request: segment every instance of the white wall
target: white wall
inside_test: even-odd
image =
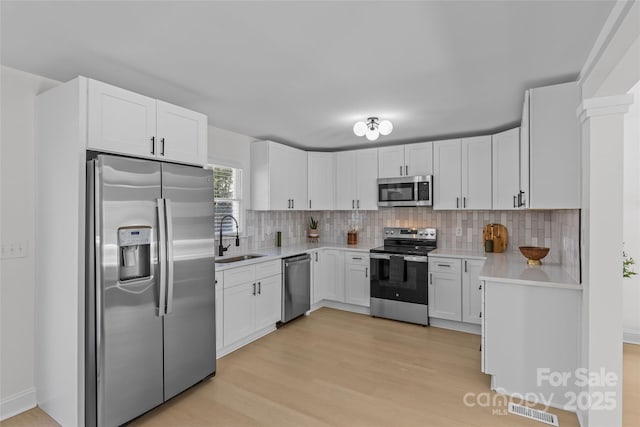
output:
[[[34,350],[34,262],[33,252],[34,232],[34,181],[35,173],[34,148],[35,144],[34,129],[35,95],[58,84],[58,82],[2,66],[0,71],[1,77],[0,93],[1,103],[0,119],[1,127],[0,150],[1,171],[0,210],[0,233],[2,244],[23,241],[27,243],[27,256],[23,258],[5,259],[1,260],[0,285],[0,419],[4,419],[35,405]]]
[[[623,229],[624,247],[627,254],[634,258],[636,262],[634,270],[640,273],[640,169],[637,165],[640,165],[640,80],[630,92],[634,97],[634,102],[625,116],[624,151],[624,178],[623,195],[624,199],[623,214]],[[640,274],[638,275],[623,280],[623,324],[625,340],[640,344]]]

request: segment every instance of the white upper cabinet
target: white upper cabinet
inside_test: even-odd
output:
[[[491,209],[491,136],[486,136],[434,142],[434,209],[446,210],[465,209]]]
[[[307,208],[311,210],[331,210],[335,209],[336,180],[336,153],[320,152],[307,152],[308,179],[308,203]]]
[[[461,140],[462,164],[462,193],[461,208],[466,209],[492,209],[492,153],[491,136],[482,136],[478,137],[465,138]]]
[[[438,141],[434,143],[434,172],[433,185],[434,209],[450,210],[460,208],[461,186],[462,173],[461,166],[461,144],[459,139],[454,140]]]
[[[253,210],[307,210],[307,152],[270,141],[259,141],[251,144],[251,205]]]
[[[367,210],[377,210],[377,184],[376,180],[378,175],[378,152],[376,148],[368,149],[338,152],[336,161],[337,169],[336,194],[336,209],[341,210],[350,210],[354,209]]]
[[[157,129],[158,157],[180,162],[203,164],[207,161],[207,117],[203,114],[161,101],[157,101]]]
[[[520,189],[519,185],[520,179],[519,147],[520,139],[520,128],[515,128],[493,135],[492,142],[493,199],[492,208],[495,210],[510,210],[519,208],[518,195]]]
[[[88,140],[87,147],[92,150],[128,154],[136,156],[151,158],[156,158],[156,100],[142,95],[94,80],[88,80]]]
[[[576,111],[580,102],[580,89],[576,82],[531,89],[528,92],[528,105],[525,104],[524,113],[529,115],[523,118],[523,130],[528,127],[528,148],[528,164],[520,165],[529,179],[529,188],[523,188],[528,207],[534,209],[577,209],[581,207],[581,166],[580,127]]]
[[[150,158],[202,165],[207,162],[207,117],[202,114],[94,80],[88,80],[88,134],[87,149]]]
[[[419,175],[429,175],[433,174],[433,154],[432,149],[433,143],[429,142],[425,142],[398,146],[382,147],[378,149],[378,178],[384,178]]]

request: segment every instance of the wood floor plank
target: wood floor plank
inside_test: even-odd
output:
[[[132,422],[131,426],[181,426],[188,427],[211,426],[284,427],[375,426],[479,426],[542,426],[538,422],[506,413],[506,398],[490,391],[490,378],[480,372],[480,337],[464,333],[391,321],[327,308],[323,308],[282,328],[267,336],[220,359],[216,377],[198,385]],[[640,426],[640,346],[624,345],[624,426]],[[37,408],[0,423],[8,427],[57,425],[46,414]],[[463,399],[467,393],[483,394],[489,399],[497,399],[497,405],[466,407]],[[578,426],[576,414],[550,408],[549,411],[558,415],[561,427]]]

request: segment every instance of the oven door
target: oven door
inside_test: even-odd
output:
[[[426,256],[414,256],[377,253],[370,253],[370,262],[371,274],[370,279],[371,297],[375,298],[407,302],[427,305],[427,271],[428,265]]]

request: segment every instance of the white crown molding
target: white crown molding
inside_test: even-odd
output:
[[[582,124],[589,117],[616,114],[624,114],[628,111],[629,107],[633,102],[633,94],[625,94],[621,95],[589,98],[584,100],[578,107],[576,112]]]
[[[593,70],[600,58],[619,28],[629,11],[633,5],[635,0],[618,0],[613,7],[598,36],[592,49],[591,50],[579,75],[578,81],[581,82],[585,81]]]

